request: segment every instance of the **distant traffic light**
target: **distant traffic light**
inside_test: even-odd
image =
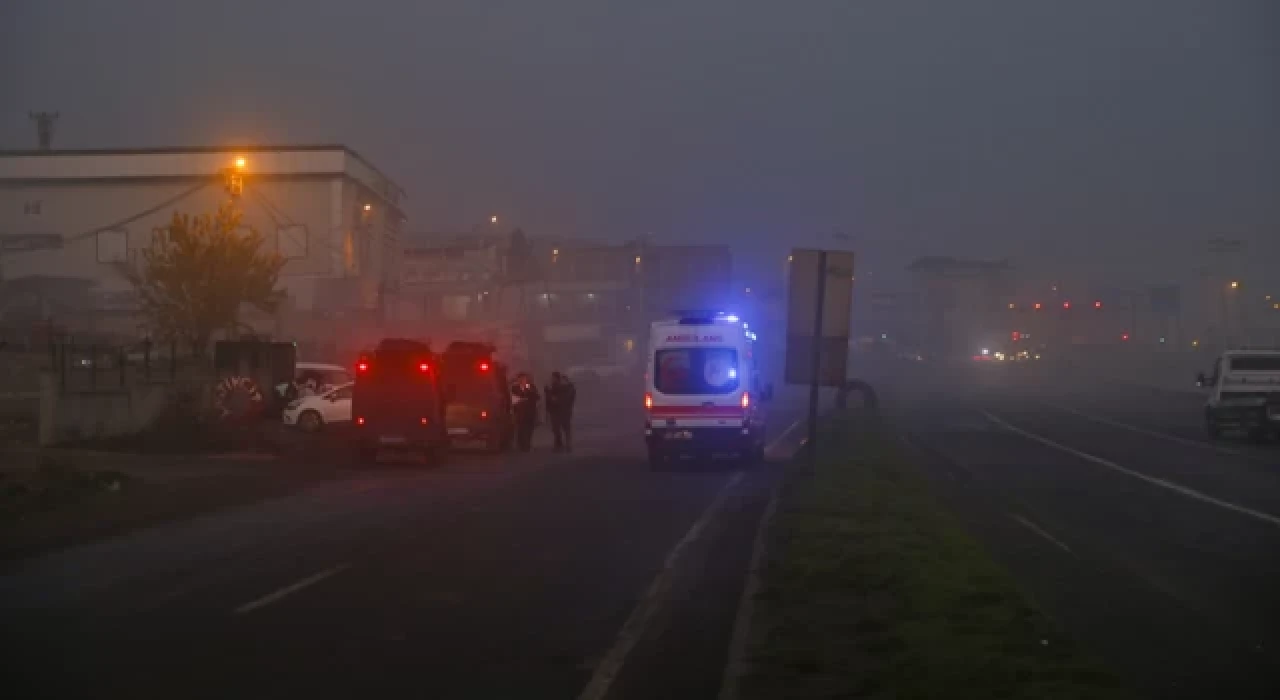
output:
[[[1042,304],[1038,302],[1034,304],[1034,309],[1037,310],[1041,310],[1042,308]]]
[[[1068,311],[1071,307],[1071,303],[1068,301],[1064,301],[1063,304],[1063,309]]]
[[[1011,335],[1013,341],[1017,341],[1019,340],[1021,336],[1020,332],[1016,331],[1013,331]]]
[[[1123,333],[1121,337],[1122,341],[1127,341],[1130,339],[1130,335],[1127,333]]]
[[[1102,302],[1100,301],[1095,301],[1094,304],[1094,308],[1097,309],[1101,309],[1102,307]]]

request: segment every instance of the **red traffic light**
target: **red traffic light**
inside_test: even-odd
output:
[[[1063,304],[1063,308],[1066,309],[1070,309],[1072,304],[1068,301],[1064,301]]]
[[[1102,302],[1100,301],[1095,301],[1094,304],[1094,308],[1097,309],[1101,309],[1102,307]]]
[[[1042,304],[1038,302],[1034,304],[1034,309],[1037,310],[1041,310],[1042,308]]]
[[[1122,334],[1121,338],[1123,341],[1127,341],[1130,339],[1130,335],[1127,333],[1123,333],[1125,334]]]
[[[1012,340],[1016,341],[1020,339],[1021,338],[1021,334],[1017,331],[1013,331],[1011,335],[1012,339]]]

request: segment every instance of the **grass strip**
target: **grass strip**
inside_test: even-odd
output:
[[[1017,587],[1012,579],[935,499],[923,477],[888,431],[871,420],[844,413],[827,421],[821,436],[821,458],[815,470],[789,469],[769,536],[769,553],[755,607],[740,697],[755,698],[1020,698],[1131,698],[1134,694],[1091,655],[1067,638]]]

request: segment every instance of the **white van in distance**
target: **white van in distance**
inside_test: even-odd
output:
[[[764,458],[766,422],[762,404],[772,399],[772,387],[763,385],[755,351],[755,334],[733,315],[688,312],[675,319],[651,323],[645,378],[646,440],[650,465],[656,468],[673,459],[688,455],[714,456],[728,453],[748,463]]]
[[[1207,377],[1201,373],[1197,378],[1197,385],[1210,389],[1205,411],[1206,426],[1209,436],[1215,439],[1228,430],[1243,432],[1256,440],[1280,435],[1280,350],[1232,350],[1225,352],[1215,361],[1212,374]]]

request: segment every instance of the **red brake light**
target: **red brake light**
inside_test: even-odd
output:
[[[360,416],[361,417],[357,417],[355,421],[358,426],[362,426],[365,425],[366,421],[364,417]]]
[[[1097,309],[1101,309],[1102,307],[1102,302],[1100,301],[1095,301],[1094,304],[1094,308]]]
[[[424,426],[428,425],[429,421],[427,417],[423,417],[421,418],[420,419],[420,424]]]
[[[428,372],[430,368],[428,363],[424,362],[418,364],[419,371],[424,372]]]
[[[646,393],[644,396],[644,405],[647,410],[652,409],[653,405],[653,399],[651,393]]]
[[[741,397],[741,407],[744,409],[749,408],[750,404],[750,397],[749,392],[744,391]]]
[[[1042,309],[1042,304],[1038,302],[1034,304],[1034,310],[1038,310]]]
[[[1066,309],[1070,309],[1072,304],[1068,301],[1064,301],[1063,304],[1063,308]]]
[[[490,364],[487,362],[482,362],[477,366],[481,372],[487,372],[490,368]]]
[[[481,419],[487,419],[489,414],[488,415],[488,411],[481,411],[480,415]]]
[[[357,372],[362,373],[367,372],[370,366],[368,360],[360,360],[356,366]]]

